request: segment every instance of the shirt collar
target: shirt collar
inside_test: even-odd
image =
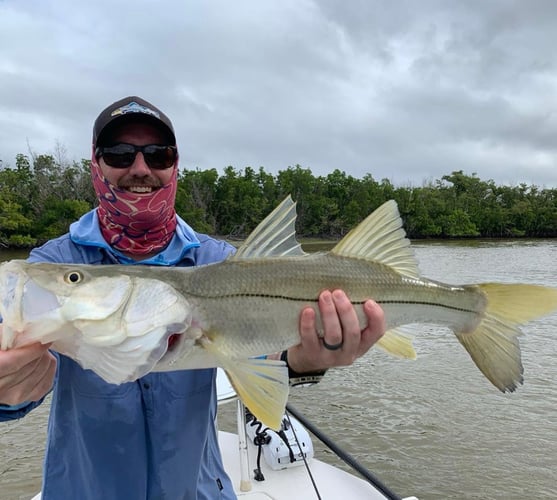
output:
[[[175,233],[169,244],[159,253],[146,259],[137,261],[128,257],[111,247],[104,239],[100,230],[96,209],[85,214],[77,221],[71,224],[69,232],[71,240],[77,244],[85,246],[92,246],[102,248],[114,256],[117,261],[123,264],[133,264],[150,265],[171,266],[181,261],[191,249],[199,247],[200,243],[194,231],[184,220],[177,216],[177,224]]]

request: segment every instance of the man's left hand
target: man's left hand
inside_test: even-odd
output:
[[[319,308],[323,330],[321,337],[317,333],[315,311],[310,307],[305,308],[300,315],[300,327],[301,343],[288,349],[288,363],[291,369],[298,373],[307,373],[326,369],[331,367],[351,365],[355,360],[367,352],[382,336],[385,332],[385,320],[382,308],[374,300],[367,300],[363,306],[367,324],[362,331],[356,311],[346,294],[342,290],[322,291],[319,297]]]

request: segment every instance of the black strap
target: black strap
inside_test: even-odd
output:
[[[288,364],[288,351],[284,350],[281,354],[280,359],[285,362],[288,368],[289,378],[289,382],[290,386],[294,386],[310,384],[314,384],[320,382],[326,372],[326,370],[302,373],[295,372]]]

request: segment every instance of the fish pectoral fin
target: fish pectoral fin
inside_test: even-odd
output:
[[[232,359],[225,363],[219,363],[225,370],[234,389],[242,401],[255,417],[271,429],[279,430],[285,410],[289,392],[289,386],[288,369],[283,361],[254,358],[244,360]]]
[[[412,344],[412,338],[398,329],[393,329],[387,331],[376,343],[377,346],[389,354],[401,358],[416,360],[417,356]]]
[[[72,358],[85,369],[91,369],[108,383],[119,384],[136,380],[151,371],[154,366],[164,354],[168,347],[168,337],[173,333],[163,326],[154,329],[139,337],[128,337],[116,345],[112,345],[108,348],[102,345],[96,345],[75,337],[70,340],[67,338],[53,344],[52,348],[57,351]]]
[[[487,302],[485,313],[476,329],[471,332],[455,332],[458,339],[468,352],[479,369],[501,392],[513,392],[523,381],[523,370],[518,336],[522,335],[518,325],[547,314],[557,309],[557,290],[541,286],[514,284],[487,284],[477,285],[485,295]]]

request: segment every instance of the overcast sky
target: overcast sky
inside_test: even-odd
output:
[[[14,165],[16,153],[53,153],[58,143],[66,147],[68,159],[89,158],[92,122],[106,105],[127,95],[138,95],[156,104],[172,118],[176,130],[183,168],[263,167],[272,174],[297,163],[321,176],[337,168],[359,178],[370,172],[376,179],[388,178],[397,185],[421,185],[458,169],[505,185],[524,183],[557,187],[557,2],[552,0],[439,0],[219,0],[92,0],[0,0],[0,158],[4,165]]]

